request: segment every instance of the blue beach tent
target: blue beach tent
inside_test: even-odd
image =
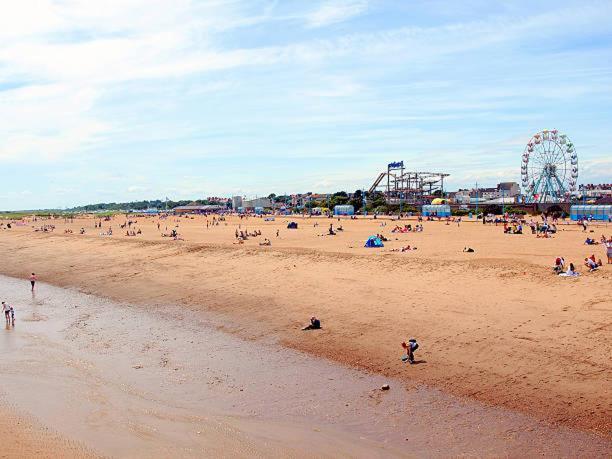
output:
[[[384,245],[382,241],[379,237],[375,236],[370,236],[367,240],[364,246],[364,247],[371,248],[384,247]]]

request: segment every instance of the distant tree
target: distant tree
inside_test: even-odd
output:
[[[349,200],[349,204],[353,206],[355,210],[360,210],[363,206],[363,195],[361,190],[356,190],[353,194],[351,199]]]

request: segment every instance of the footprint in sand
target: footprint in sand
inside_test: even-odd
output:
[[[38,313],[35,312],[30,316],[23,317],[21,320],[25,322],[35,322],[46,321],[48,320],[48,316]]]

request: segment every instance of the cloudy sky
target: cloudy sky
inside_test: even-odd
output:
[[[520,156],[531,135],[545,128],[558,128],[574,141],[580,160],[580,182],[612,181],[612,1],[605,1],[373,0],[118,0],[92,1],[62,0],[22,0],[0,4],[0,209],[64,207],[87,203],[156,198],[184,199],[216,195],[321,192],[368,187],[389,161],[404,160],[410,169],[450,172],[450,187],[496,184],[500,180],[520,181]]]

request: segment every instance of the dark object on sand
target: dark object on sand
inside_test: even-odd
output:
[[[310,325],[308,325],[302,328],[302,330],[312,330],[321,329],[321,324],[320,320],[313,316],[314,317],[311,317]]]

